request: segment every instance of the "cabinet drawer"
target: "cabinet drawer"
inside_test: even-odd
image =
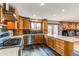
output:
[[[56,49],[55,49],[58,54],[59,52],[59,54],[64,56],[64,50],[60,49],[61,48],[56,47]]]
[[[56,42],[63,44],[64,44],[64,41],[60,39],[56,39]]]
[[[62,48],[60,49],[64,49],[64,44],[58,43],[56,41],[56,46]]]
[[[60,49],[64,50],[64,46],[61,46],[56,44],[56,47]]]

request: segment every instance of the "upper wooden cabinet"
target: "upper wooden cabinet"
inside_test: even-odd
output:
[[[25,29],[29,30],[30,28],[30,18],[27,18],[23,20],[23,29]]]
[[[17,17],[19,18],[18,23],[18,25],[19,29],[23,29],[23,20],[21,16]]]
[[[8,29],[16,29],[15,25],[15,21],[11,20],[6,20],[6,24]]]
[[[3,5],[4,4],[0,3],[0,22],[1,24],[1,20],[3,15],[1,14],[3,14],[2,7],[3,9]]]
[[[18,23],[19,29],[30,29],[30,18],[19,17],[19,21],[18,19],[19,25]]]
[[[49,33],[48,32],[48,23],[47,19],[44,19],[42,22],[42,32],[45,34]]]

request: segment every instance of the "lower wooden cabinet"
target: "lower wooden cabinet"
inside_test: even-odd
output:
[[[47,35],[47,39],[45,39],[46,41],[46,45],[57,52],[58,53],[63,56],[72,56],[73,54],[73,50],[74,46],[73,48],[73,42],[69,42],[56,38],[48,36]]]
[[[48,42],[48,36],[46,34],[44,37],[44,43],[45,45],[49,45]]]
[[[27,42],[28,38],[27,36],[23,36],[23,45],[28,45],[28,40]]]
[[[44,43],[49,47],[54,50],[58,53],[63,56],[72,56],[73,54],[74,43],[73,42],[69,42],[56,38],[48,36],[39,35],[35,35],[32,37],[34,41],[34,44],[40,44]],[[29,37],[25,36],[23,38],[23,44],[26,45],[28,44],[28,40],[27,42],[28,38]]]
[[[56,45],[56,39],[54,38],[52,38],[51,42],[52,40],[52,49],[55,50],[55,45],[56,47],[55,43]]]
[[[64,41],[59,39],[56,39],[56,45],[55,46],[63,50],[64,50]]]
[[[66,56],[73,56],[74,48],[74,42],[70,42],[66,41],[64,43],[64,47],[65,51],[64,49],[65,52],[64,52]]]
[[[60,55],[64,55],[64,41],[59,39],[56,39],[55,43],[56,41],[55,48],[56,52],[60,54]]]
[[[47,45],[54,50],[55,48],[55,38],[48,36],[46,40],[46,45]]]
[[[53,49],[54,49],[55,42],[53,38],[52,37],[48,37],[48,46]]]
[[[56,47],[55,50],[56,52],[63,56],[64,56],[64,50],[59,48],[60,47]]]
[[[43,42],[43,35],[35,35],[33,39],[34,39],[34,43],[37,44],[42,44]]]

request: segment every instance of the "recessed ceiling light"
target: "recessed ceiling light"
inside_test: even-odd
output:
[[[33,14],[33,17],[37,16],[35,15],[37,14]]]
[[[52,15],[55,16],[56,16],[56,14]]]
[[[43,4],[45,3],[41,3],[41,6],[45,5]]]
[[[62,8],[62,12],[65,12],[64,8],[63,10]]]

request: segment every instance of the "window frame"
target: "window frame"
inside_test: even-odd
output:
[[[32,29],[32,24],[31,26],[31,30],[37,31],[41,31],[42,29],[42,22],[39,22],[31,21],[31,23],[40,23],[41,25],[40,29]],[[36,26],[36,28],[37,28],[37,27]]]
[[[55,30],[53,29],[55,24],[56,25],[58,26],[58,24],[56,24],[48,23],[48,27],[50,24],[52,27],[52,33],[50,34],[49,31],[49,27],[48,30],[48,34],[50,35],[53,35],[55,33],[53,31]],[[58,33],[57,34],[58,36]]]

